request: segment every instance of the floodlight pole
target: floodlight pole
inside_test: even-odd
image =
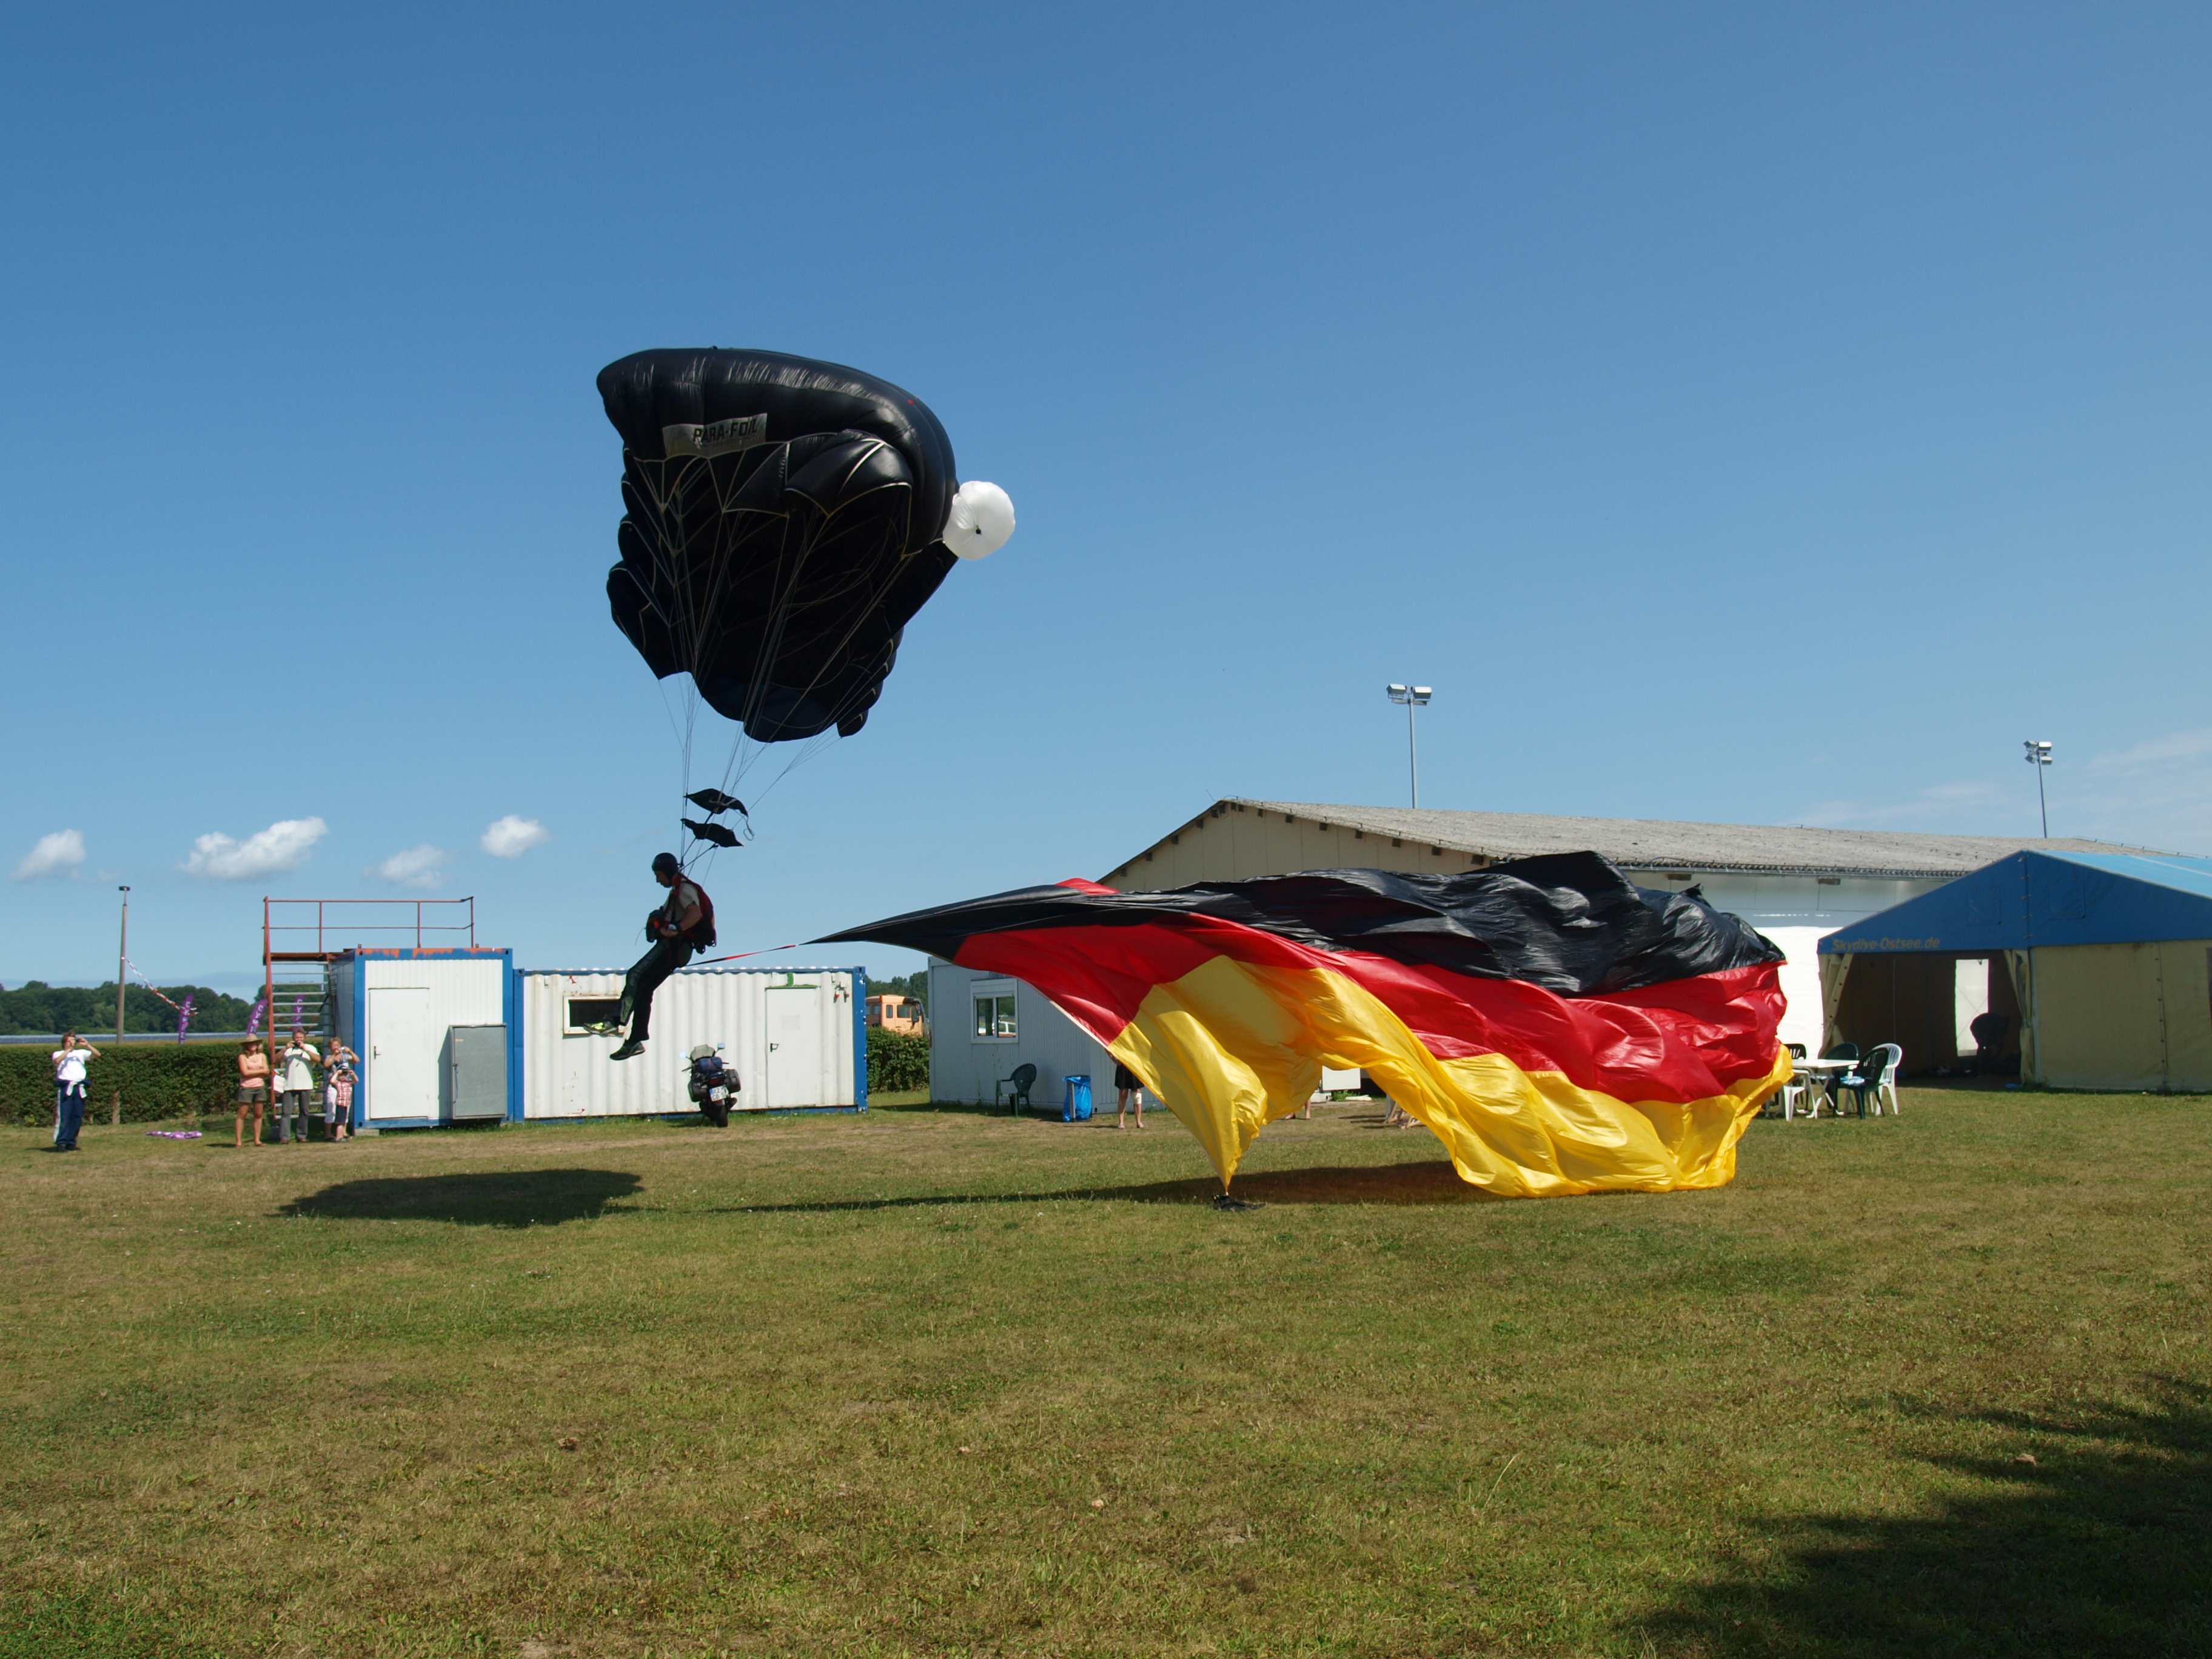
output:
[[[2047,740],[2024,740],[2025,759],[2036,769],[2039,789],[2039,803],[2042,828],[2042,839],[2049,840],[2047,807],[2044,779],[2045,769],[2052,764],[2052,743]]]
[[[118,1045],[123,1042],[125,1028],[125,1004],[127,977],[127,941],[128,896],[131,888],[127,885],[118,885],[118,891],[122,894],[117,990],[116,1028],[115,1040]]]
[[[1419,808],[1417,741],[1415,726],[1415,708],[1430,702],[1432,694],[1431,687],[1393,683],[1386,687],[1387,693],[1392,702],[1403,704],[1407,708],[1408,720],[1410,805],[1415,809]]]
[[[1418,757],[1415,705],[1409,698],[1406,704],[1408,723],[1410,806],[1414,809],[1419,807],[1418,780]]]

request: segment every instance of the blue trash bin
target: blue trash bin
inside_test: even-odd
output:
[[[1092,1118],[1094,1111],[1090,1076],[1085,1073],[1064,1077],[1065,1096],[1062,1114],[1063,1121],[1088,1121]]]

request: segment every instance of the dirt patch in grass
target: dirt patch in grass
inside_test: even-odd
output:
[[[2005,1654],[2205,1650],[2211,1116],[2203,1101],[1908,1093],[1902,1119],[1754,1124],[1735,1186],[1715,1194],[1497,1203],[1457,1183],[1425,1133],[1390,1131],[1358,1104],[1269,1128],[1237,1185],[1261,1208],[1219,1212],[1198,1149],[1164,1114],[1143,1132],[913,1107],[863,1116],[739,1121],[725,1133],[634,1122],[234,1151],[92,1128],[75,1158],[11,1132],[0,1443],[0,1654],[679,1655],[735,1653]]]

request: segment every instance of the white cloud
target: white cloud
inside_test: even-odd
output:
[[[2002,796],[2002,789],[1987,780],[1966,780],[1923,787],[1911,800],[1880,805],[1850,799],[1827,800],[1802,810],[1789,820],[1793,823],[1822,827],[1870,829],[1894,823],[1899,820],[1919,820],[1922,827],[1950,826],[1947,815],[1959,808],[1994,801]]]
[[[2095,756],[2089,763],[2089,770],[2099,772],[2136,770],[2166,763],[2202,761],[2212,756],[2212,729],[2172,734],[2142,744],[2127,750]]]
[[[295,870],[305,863],[313,845],[327,833],[328,825],[319,816],[303,820],[282,820],[241,842],[216,831],[197,837],[192,852],[182,867],[188,874],[208,880],[250,880]]]
[[[64,876],[73,877],[87,856],[83,838],[79,830],[72,829],[44,835],[16,866],[10,878],[18,882]]]
[[[1985,799],[1999,795],[2002,792],[1996,784],[1987,780],[1971,780],[1926,787],[1920,792],[1923,799],[1945,804]]]
[[[2040,773],[2045,800],[2039,800],[2037,773],[2015,763],[1996,777],[1942,782],[1889,799],[1832,799],[1806,808],[1793,821],[1826,827],[1910,828],[1954,833],[2036,836],[2046,800],[2051,836],[2099,840],[2164,851],[2198,853],[2212,850],[2212,728],[2197,728],[2157,736],[2129,747],[2087,757],[2062,748],[2054,766]]]
[[[446,878],[442,867],[451,856],[446,850],[428,842],[394,854],[363,870],[366,876],[404,887],[428,890],[441,885]]]
[[[485,852],[503,859],[514,859],[551,838],[540,821],[508,814],[489,825],[482,836],[480,844]]]

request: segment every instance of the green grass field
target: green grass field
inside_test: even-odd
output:
[[[913,1107],[854,1117],[452,1132],[243,1152],[94,1127],[75,1158],[8,1130],[0,1656],[899,1654],[2153,1655],[2212,1653],[2212,1106],[2199,1099],[1910,1091],[1902,1119],[1754,1124],[1735,1186],[1713,1194],[1498,1203],[1473,1198],[1423,1131],[1387,1131],[1364,1103],[1268,1129],[1237,1185],[1263,1209],[1218,1212],[1197,1146],[1164,1113],[1142,1133]]]

